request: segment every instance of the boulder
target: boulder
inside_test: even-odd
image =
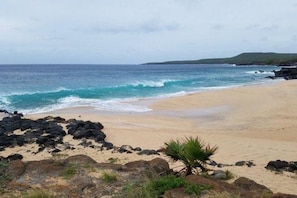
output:
[[[101,123],[97,122],[86,121],[76,120],[71,120],[67,122],[70,123],[66,126],[68,130],[68,134],[69,134],[73,135],[73,139],[79,139],[84,138],[93,139],[97,142],[100,143],[104,141],[106,137],[106,135],[100,130],[103,129],[103,125]]]
[[[282,67],[281,70],[277,71],[273,71],[275,75],[276,76],[270,76],[270,78],[281,78],[279,77],[286,79],[286,80],[297,79],[297,66],[292,66],[294,67]]]
[[[161,158],[155,158],[150,161],[149,162],[150,168],[151,166],[153,170],[159,175],[163,175],[168,174],[173,172],[170,168],[168,162],[165,160]]]
[[[269,170],[280,172],[283,171],[293,172],[297,171],[297,161],[293,161],[289,162],[281,160],[275,160],[277,161],[272,161],[268,162],[268,163],[265,168]]]
[[[114,147],[112,143],[104,141],[102,144],[102,147],[106,148],[108,150],[114,149],[112,148]]]
[[[242,166],[246,165],[246,162],[244,161],[239,161],[235,163],[235,166]]]
[[[227,175],[225,171],[221,170],[215,170],[211,175],[213,178],[221,180],[226,180],[227,179]]]
[[[86,155],[74,155],[76,156],[71,156],[65,159],[64,162],[66,165],[69,164],[97,164],[97,162],[93,159],[90,157]]]
[[[120,153],[133,153],[134,150],[132,146],[128,145],[123,145],[119,148],[118,149],[117,151]]]
[[[54,160],[50,159],[45,159],[47,160],[34,161],[30,161],[26,163],[26,173],[36,173],[38,175],[52,172],[56,172],[60,171],[62,166],[57,163]]]
[[[13,154],[11,155],[10,155],[7,157],[6,158],[7,161],[22,160],[23,158],[24,157],[20,154]]]
[[[277,161],[272,161],[268,162],[268,163],[265,168],[269,170],[278,171],[280,171],[286,169],[288,166],[289,168],[289,162],[280,160],[275,160]]]
[[[263,185],[259,184],[254,181],[244,177],[241,177],[234,181],[234,185],[240,188],[250,192],[255,192],[259,194],[260,195],[267,194],[272,194],[272,191]]]
[[[25,165],[23,161],[19,159],[11,161],[8,162],[8,174],[13,177],[17,177],[23,174],[25,170]]]
[[[125,164],[126,167],[130,169],[149,169],[150,165],[151,164],[147,161],[143,160],[139,160],[137,161],[129,162]]]
[[[139,155],[160,155],[158,151],[155,150],[145,149],[137,153]]]
[[[245,166],[245,165],[249,167],[255,166],[255,164],[251,161],[239,161],[235,163],[235,166]]]

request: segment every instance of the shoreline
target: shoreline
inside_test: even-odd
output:
[[[144,113],[109,113],[100,111],[87,107],[66,109],[42,114],[26,115],[26,117],[33,119],[48,116],[60,116],[67,119],[71,118],[101,122],[104,126],[103,132],[107,135],[106,140],[117,146],[128,145],[150,149],[158,149],[163,146],[165,141],[192,136],[198,136],[211,145],[218,145],[219,149],[212,159],[220,163],[231,164],[243,160],[251,160],[257,165],[253,168],[232,166],[224,168],[229,170],[236,176],[244,176],[266,186],[275,192],[297,194],[296,184],[297,180],[290,175],[282,174],[278,175],[264,168],[269,161],[277,159],[291,161],[296,161],[297,135],[294,131],[297,127],[296,119],[297,105],[296,99],[297,95],[296,89],[297,81],[283,81],[271,84],[245,86],[190,94],[183,96],[179,96],[141,102],[148,102],[153,111]],[[91,149],[82,149],[68,152],[68,156],[80,153],[86,154],[99,162],[106,162],[110,157],[119,158],[119,163],[142,159],[148,160],[158,156],[142,156],[113,153],[106,151],[99,153]],[[45,153],[31,157],[31,159],[46,158],[51,156]],[[16,148],[15,151],[26,153],[22,148]],[[176,167],[177,163],[171,163],[171,167]]]

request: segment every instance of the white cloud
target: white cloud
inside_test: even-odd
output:
[[[297,17],[295,0],[275,0],[272,4],[270,0],[251,0],[247,1],[241,0],[186,0],[182,1],[176,0],[104,0],[100,1],[86,0],[2,0],[0,8],[0,60],[4,63],[24,63],[28,62],[61,63],[140,63],[150,61],[185,59],[196,59],[208,57],[230,56],[246,51],[258,51],[263,50],[281,52],[296,52],[296,37],[297,25],[295,21]]]

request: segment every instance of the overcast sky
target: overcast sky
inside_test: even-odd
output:
[[[0,63],[4,64],[25,63],[45,63],[49,64],[60,63],[122,64],[135,64],[156,61],[179,60],[186,60],[216,57],[228,57],[236,55],[242,52],[287,52],[292,53],[297,52],[297,0],[292,0],[0,0]]]

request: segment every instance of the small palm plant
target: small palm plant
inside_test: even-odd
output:
[[[172,140],[166,143],[165,144],[165,148],[163,148],[163,150],[164,154],[168,156],[174,160],[175,161],[181,161],[185,166],[186,167],[180,171],[185,171],[185,174],[188,175],[193,174],[196,170],[197,172],[197,168],[200,168],[202,172],[207,172],[206,163],[215,152],[217,151],[218,147],[216,146],[212,147],[211,148],[209,144],[206,145],[200,138],[196,137],[197,138],[190,137],[185,139],[183,142],[177,141]]]

